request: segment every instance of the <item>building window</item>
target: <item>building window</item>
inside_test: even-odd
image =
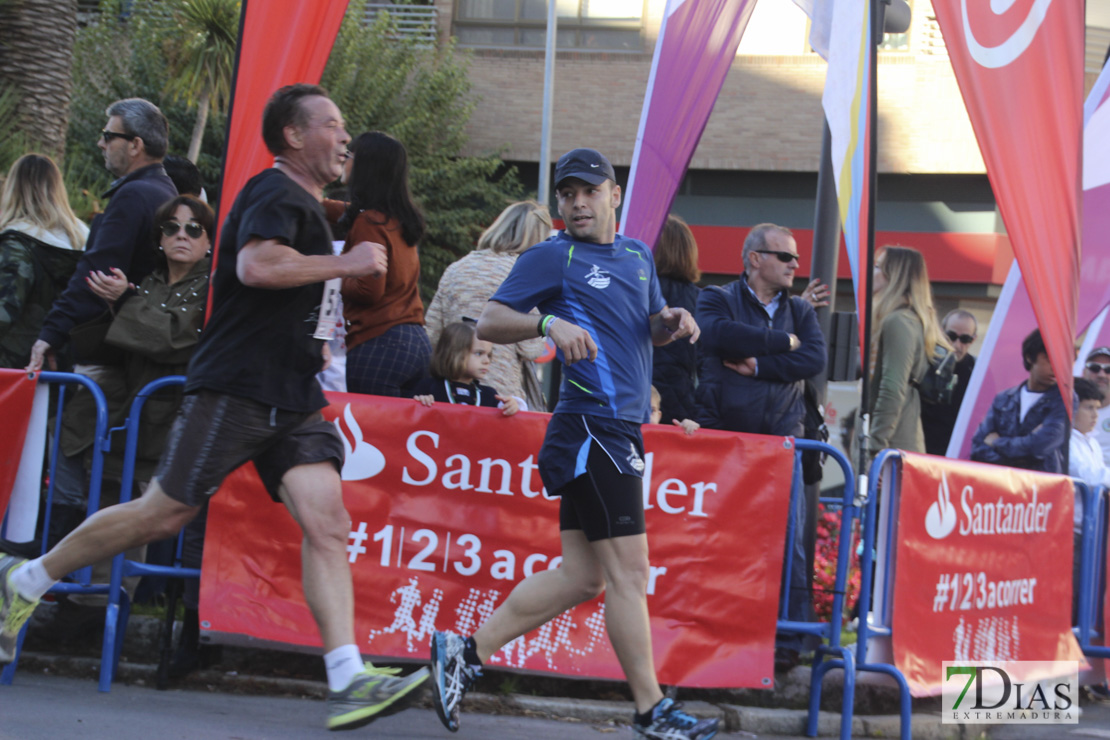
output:
[[[646,0],[555,0],[558,19],[556,44],[559,49],[593,50],[611,52],[644,52],[642,31]],[[498,48],[543,48],[545,44],[547,7],[546,0],[458,0],[455,6],[455,35],[460,46]]]

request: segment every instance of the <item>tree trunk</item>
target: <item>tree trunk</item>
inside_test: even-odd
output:
[[[209,112],[211,94],[207,85],[199,97],[197,115],[188,150],[187,158],[195,164],[198,158]]]
[[[15,88],[20,101],[18,114],[19,128],[46,153],[60,161],[64,151],[71,91],[71,73],[73,50],[77,27],[77,0],[20,0],[16,2],[0,3],[0,86]]]

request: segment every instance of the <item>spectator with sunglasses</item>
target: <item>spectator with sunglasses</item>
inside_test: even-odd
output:
[[[157,266],[137,287],[119,267],[80,276],[100,303],[108,323],[103,342],[114,355],[117,363],[99,366],[96,379],[106,398],[111,428],[125,425],[134,396],[149,382],[165,376],[184,374],[200,336],[208,293],[210,241],[215,216],[207,204],[192,196],[179,195],[162,205],[154,216],[154,228],[148,238],[156,246]],[[53,545],[85,519],[88,475],[96,409],[92,395],[82,386],[65,406],[48,544]],[[131,498],[138,498],[151,478],[182,399],[181,387],[162,389],[147,400],[143,408]],[[123,470],[123,445],[114,442],[104,461],[101,507],[118,502]],[[77,629],[89,613],[79,607],[102,607],[105,597],[69,597],[70,602],[57,612],[57,621],[51,625],[59,630]],[[94,566],[94,582],[107,582],[110,560]],[[143,560],[145,547],[130,549],[128,558]],[[123,584],[133,596],[138,579],[134,578]]]
[[[977,338],[977,321],[974,315],[964,309],[955,309],[946,314],[942,322],[942,328],[953,347],[956,359],[954,374],[957,381],[950,402],[946,404],[935,404],[922,399],[921,418],[925,439],[926,453],[934,455],[946,455],[949,443],[962,402],[977,358],[968,351]]]
[[[799,258],[796,243],[789,229],[768,222],[753,227],[741,248],[744,271],[739,280],[721,287],[702,289],[697,302],[697,322],[702,328],[699,358],[699,385],[697,389],[698,422],[704,427],[757,434],[804,436],[805,382],[823,370],[827,354],[826,343],[810,301],[790,295]],[[810,611],[804,535],[805,499],[798,496],[793,514],[797,523],[795,541],[787,544],[787,556],[792,558],[788,618],[806,622]],[[776,662],[783,669],[797,662],[798,652],[810,646],[798,636],[782,636],[777,643]]]
[[[110,199],[107,209],[93,220],[83,256],[65,290],[54,303],[32,348],[27,370],[57,369],[56,353],[69,343],[71,330],[103,313],[103,303],[90,289],[84,278],[92,272],[120,268],[132,281],[139,282],[156,267],[156,252],[150,243],[155,210],[178,193],[162,164],[168,146],[168,122],[158,107],[144,99],[132,98],[114,102],[106,110],[108,120],[97,143],[103,154],[106,168],[117,178],[103,197]],[[97,358],[76,356],[72,359],[79,364],[95,365]],[[96,366],[87,368],[87,374],[96,379]]]
[[[995,397],[989,410],[972,439],[971,460],[1052,473],[1064,473],[1064,446],[1068,440],[1068,415],[1040,332],[1037,328],[1022,341],[1023,364],[1029,373],[1028,380],[1015,387],[1003,391]]]
[[[1098,412],[1097,422],[1091,434],[1101,447],[1104,461],[1110,467],[1110,347],[1103,346],[1092,350],[1087,356],[1083,371],[1082,377],[1097,386],[1102,395]]]

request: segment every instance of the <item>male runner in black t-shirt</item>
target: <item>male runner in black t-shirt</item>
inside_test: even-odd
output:
[[[336,431],[318,412],[326,403],[315,376],[324,363],[321,328],[335,323],[334,308],[323,304],[325,280],[381,274],[388,265],[384,246],[363,241],[341,256],[332,255],[331,236],[320,203],[323,187],[341,175],[349,140],[339,110],[319,86],[295,85],[280,89],[270,99],[263,115],[263,138],[275,158],[275,167],[251,178],[235,200],[224,226],[212,286],[212,312],[189,369],[185,399],[152,482],[141,499],[99,511],[42,558],[27,562],[11,557],[0,558],[0,664],[12,660],[17,633],[41,596],[64,574],[134,547],[178,533],[231,471],[252,459],[271,497],[285,504],[304,532],[302,551],[304,593],[322,635],[329,685],[327,727],[346,730],[370,722],[383,711],[410,702],[428,674],[424,669],[402,678],[363,662],[354,641],[352,585],[346,548],[350,520],[342,502],[340,474],[345,451]]]

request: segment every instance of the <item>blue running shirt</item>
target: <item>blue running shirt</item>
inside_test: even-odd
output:
[[[595,362],[584,360],[565,367],[556,413],[576,413],[641,423],[649,421],[652,362],[650,316],[665,308],[651,253],[642,242],[617,235],[615,243],[602,245],[578,241],[563,231],[521,253],[509,275],[491,299],[522,313],[535,308],[586,329],[599,347]],[[561,349],[556,356],[563,362]]]

